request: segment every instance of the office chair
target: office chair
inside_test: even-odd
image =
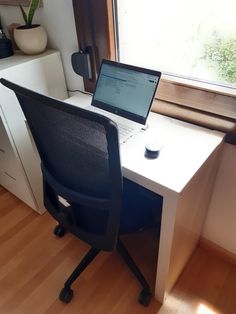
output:
[[[113,121],[103,116],[36,93],[19,86],[4,79],[0,79],[1,83],[15,92],[26,118],[41,159],[41,167],[43,178],[43,185],[44,203],[47,210],[59,223],[54,232],[58,237],[62,237],[67,231],[89,244],[91,248],[64,284],[59,297],[62,302],[69,303],[73,296],[72,284],[91,262],[101,250],[112,251],[116,249],[137,279],[143,288],[139,296],[139,302],[144,305],[148,305],[151,297],[151,288],[120,239],[120,235],[141,231],[146,228],[154,228],[159,226],[162,204],[162,197],[122,177],[119,149],[119,143],[117,127]]]

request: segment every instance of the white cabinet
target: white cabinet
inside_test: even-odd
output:
[[[17,196],[34,209],[40,213],[45,211],[43,204],[42,191],[42,183],[39,158],[27,126],[24,115],[16,98],[13,92],[0,84],[0,180],[0,184]],[[62,65],[59,52],[54,51],[48,51],[43,54],[36,56],[26,56],[18,54],[8,58],[0,60],[0,76],[15,83],[46,95],[63,100],[68,97]]]

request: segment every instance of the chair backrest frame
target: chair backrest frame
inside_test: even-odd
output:
[[[120,157],[118,131],[115,122],[102,115],[74,106],[64,102],[35,92],[20,86],[4,79],[0,79],[0,82],[6,87],[14,91],[24,113],[41,159],[41,167],[43,176],[44,198],[44,202],[45,206],[52,216],[62,224],[66,224],[66,227],[74,234],[92,246],[100,249],[109,251],[115,249],[117,242],[119,230],[120,217],[122,208],[122,171],[120,161]],[[60,182],[52,175],[47,167],[43,162],[44,158],[38,136],[33,123],[29,118],[23,103],[27,100],[27,105],[30,109],[30,103],[33,99],[41,106],[50,107],[81,118],[96,122],[104,127],[107,141],[108,160],[110,180],[110,193],[109,197],[95,197],[92,195],[86,195],[67,187]],[[109,212],[106,231],[106,234],[95,234],[82,229],[73,221],[70,224],[61,213],[69,212],[70,220],[73,219],[73,210],[70,214],[71,207],[64,207],[58,200],[57,195],[59,195],[67,200],[91,207],[101,210],[106,210]],[[50,190],[54,192],[54,202],[47,197]],[[32,106],[31,110],[38,110]]]

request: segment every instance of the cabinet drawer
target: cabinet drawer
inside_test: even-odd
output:
[[[11,135],[5,122],[3,115],[0,115],[0,184],[26,203],[33,208],[36,209],[36,205],[29,185],[23,167],[17,154],[15,146],[12,140]]]
[[[14,143],[11,138],[10,132],[8,132],[7,128],[8,127],[4,125],[3,120],[5,118],[0,116],[0,168],[3,172],[7,172],[10,176],[15,178],[23,176],[22,175],[23,169],[21,163],[17,154],[16,149]]]
[[[0,184],[28,205],[32,208],[36,210],[37,210],[36,205],[29,187],[27,183],[24,179],[24,177],[18,178],[11,176],[8,172],[0,170]]]

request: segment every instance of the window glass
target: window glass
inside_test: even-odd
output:
[[[117,14],[118,20],[117,24],[119,43],[119,51],[120,61],[122,62],[159,70],[168,74],[230,87],[236,88],[236,20],[235,16],[236,8],[236,0],[230,0],[219,1],[213,0],[200,0],[196,1],[190,0],[167,0],[163,1],[155,0],[117,0]]]

